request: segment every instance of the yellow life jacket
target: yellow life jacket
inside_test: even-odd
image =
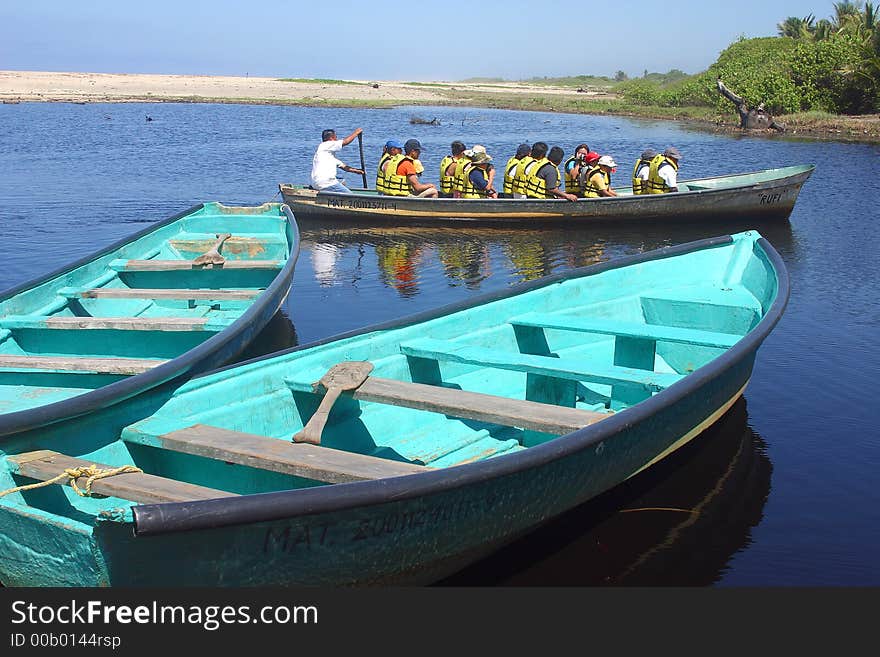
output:
[[[588,170],[585,179],[585,198],[595,198],[600,196],[600,189],[593,184],[592,180],[593,176],[598,172],[603,176],[606,188],[610,188],[611,178],[610,173],[602,171],[598,165],[593,165]]]
[[[574,176],[572,172],[574,167],[569,167],[569,164],[575,162],[576,156],[572,154],[565,162],[563,167],[564,177],[565,191],[583,198],[585,189],[581,186],[577,176]]]
[[[647,160],[640,158],[636,160],[633,170],[632,179],[633,194],[639,195],[648,193],[647,188],[647,181],[644,181],[640,178],[637,175],[642,166],[646,166],[650,167],[651,160]],[[645,185],[643,189],[643,181]]]
[[[385,173],[383,170],[382,165],[387,161],[393,157],[390,153],[384,151],[379,161],[377,169],[376,186],[377,191],[382,194],[386,193],[385,182]]]
[[[467,157],[462,156],[458,161],[457,159],[453,179],[453,189],[463,195],[469,183],[468,182],[466,170],[471,166],[471,160]]]
[[[651,160],[649,172],[649,177],[647,183],[647,193],[654,194],[659,194],[671,191],[667,184],[659,174],[660,168],[668,164],[678,171],[678,165],[660,153]]]
[[[413,162],[415,171],[417,176],[421,176],[424,171],[424,167],[422,163],[421,163],[419,159],[414,159]]]
[[[452,163],[457,161],[453,156],[447,155],[442,160],[440,164],[440,193],[451,195],[453,191],[454,175],[450,176],[445,173]]]
[[[514,190],[515,178],[516,171],[520,161],[516,156],[512,156],[507,162],[504,169],[503,190],[504,194],[512,195]]]
[[[398,154],[389,159],[388,163],[385,170],[385,194],[399,196],[408,196],[411,192],[410,184],[406,176],[401,175],[397,173],[398,166],[406,159],[413,161],[413,159],[402,154]]]
[[[537,161],[530,155],[522,158],[517,166],[514,177],[513,188],[513,192],[517,194],[526,194],[527,184],[528,178],[526,169],[531,163]]]
[[[476,169],[481,175],[486,183],[488,183],[488,171],[479,168],[472,164],[466,167],[467,182],[466,191],[462,194],[463,198],[484,198],[488,196],[485,189],[481,190],[474,186],[470,179],[471,172]]]
[[[546,188],[546,184],[545,180],[537,175],[546,165],[551,165],[556,169],[557,177],[557,188],[562,179],[558,167],[545,157],[536,161],[533,166],[529,167],[527,174],[528,178],[526,193],[527,197],[543,199],[546,198],[556,198]]]

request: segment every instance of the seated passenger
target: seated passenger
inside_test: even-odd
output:
[[[419,161],[421,146],[419,140],[411,139],[404,144],[405,155],[399,155],[391,159],[386,166],[385,186],[386,184],[386,194],[398,196],[415,196],[431,198],[435,198],[439,195],[436,186],[430,183],[422,183],[419,179],[419,172],[424,170]],[[393,168],[394,173],[387,173]]]
[[[503,192],[499,196],[503,198],[516,198],[515,194],[516,190],[516,175],[517,169],[523,158],[529,157],[531,153],[531,145],[524,143],[519,145],[515,154],[507,162],[504,169]],[[520,192],[522,197],[524,197],[524,193]]]
[[[668,147],[664,152],[652,159],[650,166],[647,185],[648,189],[648,193],[655,194],[665,193],[678,191],[677,180],[677,172],[679,167],[680,153],[676,147]]]
[[[467,183],[462,198],[497,198],[497,192],[491,186],[489,175],[488,168],[492,159],[488,154],[481,152],[476,152],[467,167]]]
[[[528,180],[526,193],[529,198],[546,199],[562,198],[571,201],[578,201],[576,196],[560,189],[562,178],[559,168],[564,156],[564,150],[558,146],[553,146],[546,155],[528,167]],[[537,143],[532,147],[535,154]]]
[[[635,163],[632,175],[632,179],[633,195],[648,194],[647,183],[649,176],[650,165],[651,161],[657,154],[654,149],[649,148],[644,150]]]
[[[589,198],[617,196],[617,192],[611,188],[611,173],[616,170],[616,163],[611,156],[605,155],[600,157],[595,165],[590,169],[585,190],[585,196]]]
[[[465,157],[461,154],[467,149],[463,142],[457,140],[452,142],[451,146],[450,155],[446,155],[441,161],[440,168],[440,185],[439,196],[445,198],[449,198],[453,197],[455,173],[455,165]]]
[[[401,154],[403,148],[401,144],[394,140],[388,140],[385,145],[377,167],[376,190],[381,194],[385,194],[385,175],[388,162],[395,156]]]

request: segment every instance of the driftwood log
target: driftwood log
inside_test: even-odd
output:
[[[779,131],[784,131],[784,125],[777,123],[774,119],[764,108],[763,102],[754,108],[749,107],[745,100],[734,93],[725,86],[719,77],[715,82],[720,94],[734,103],[740,118],[740,127],[744,129],[773,129]]]

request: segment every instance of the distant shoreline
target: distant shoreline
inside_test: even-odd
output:
[[[286,80],[278,78],[254,77],[27,71],[0,70],[0,104],[28,102],[111,103],[136,102],[222,103],[334,107],[384,108],[409,105],[427,105],[493,108],[627,116],[689,122],[715,132],[740,133],[733,111],[725,119],[711,118],[709,109],[702,115],[689,115],[676,108],[641,108],[624,106],[615,95],[599,89],[585,89],[519,82],[458,82],[454,81],[420,82],[369,80]],[[787,126],[786,136],[880,144],[880,114],[859,117],[794,115],[778,118]],[[770,139],[777,133],[765,133]]]
[[[374,106],[381,107],[396,104],[450,104],[449,92],[535,93],[535,87],[526,84],[443,82],[427,83],[395,81],[337,80],[286,80],[278,78],[218,76],[14,71],[4,70],[0,72],[0,102],[236,102],[325,105],[330,104]],[[577,96],[576,90],[563,87],[540,88],[542,94]]]

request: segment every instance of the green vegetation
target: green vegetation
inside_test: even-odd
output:
[[[614,90],[628,103],[672,108],[693,107],[713,108],[720,113],[729,113],[732,105],[717,92],[716,79],[720,78],[752,107],[762,102],[770,113],[780,115],[813,111],[855,115],[880,111],[880,22],[877,17],[877,10],[872,3],[835,2],[835,16],[817,22],[812,15],[803,18],[789,17],[778,24],[779,37],[741,39],[724,50],[708,70],[694,76],[687,76],[676,70],[662,76],[646,73],[643,78],[627,80],[617,85]]]
[[[605,76],[583,75],[578,76],[556,77],[534,77],[523,81],[525,82],[537,85],[582,88],[588,87],[606,89],[615,86],[615,79]]]
[[[363,85],[367,83],[361,82],[332,79],[319,79],[297,78],[282,78],[278,81],[285,82],[312,83],[313,84],[340,85]]]

